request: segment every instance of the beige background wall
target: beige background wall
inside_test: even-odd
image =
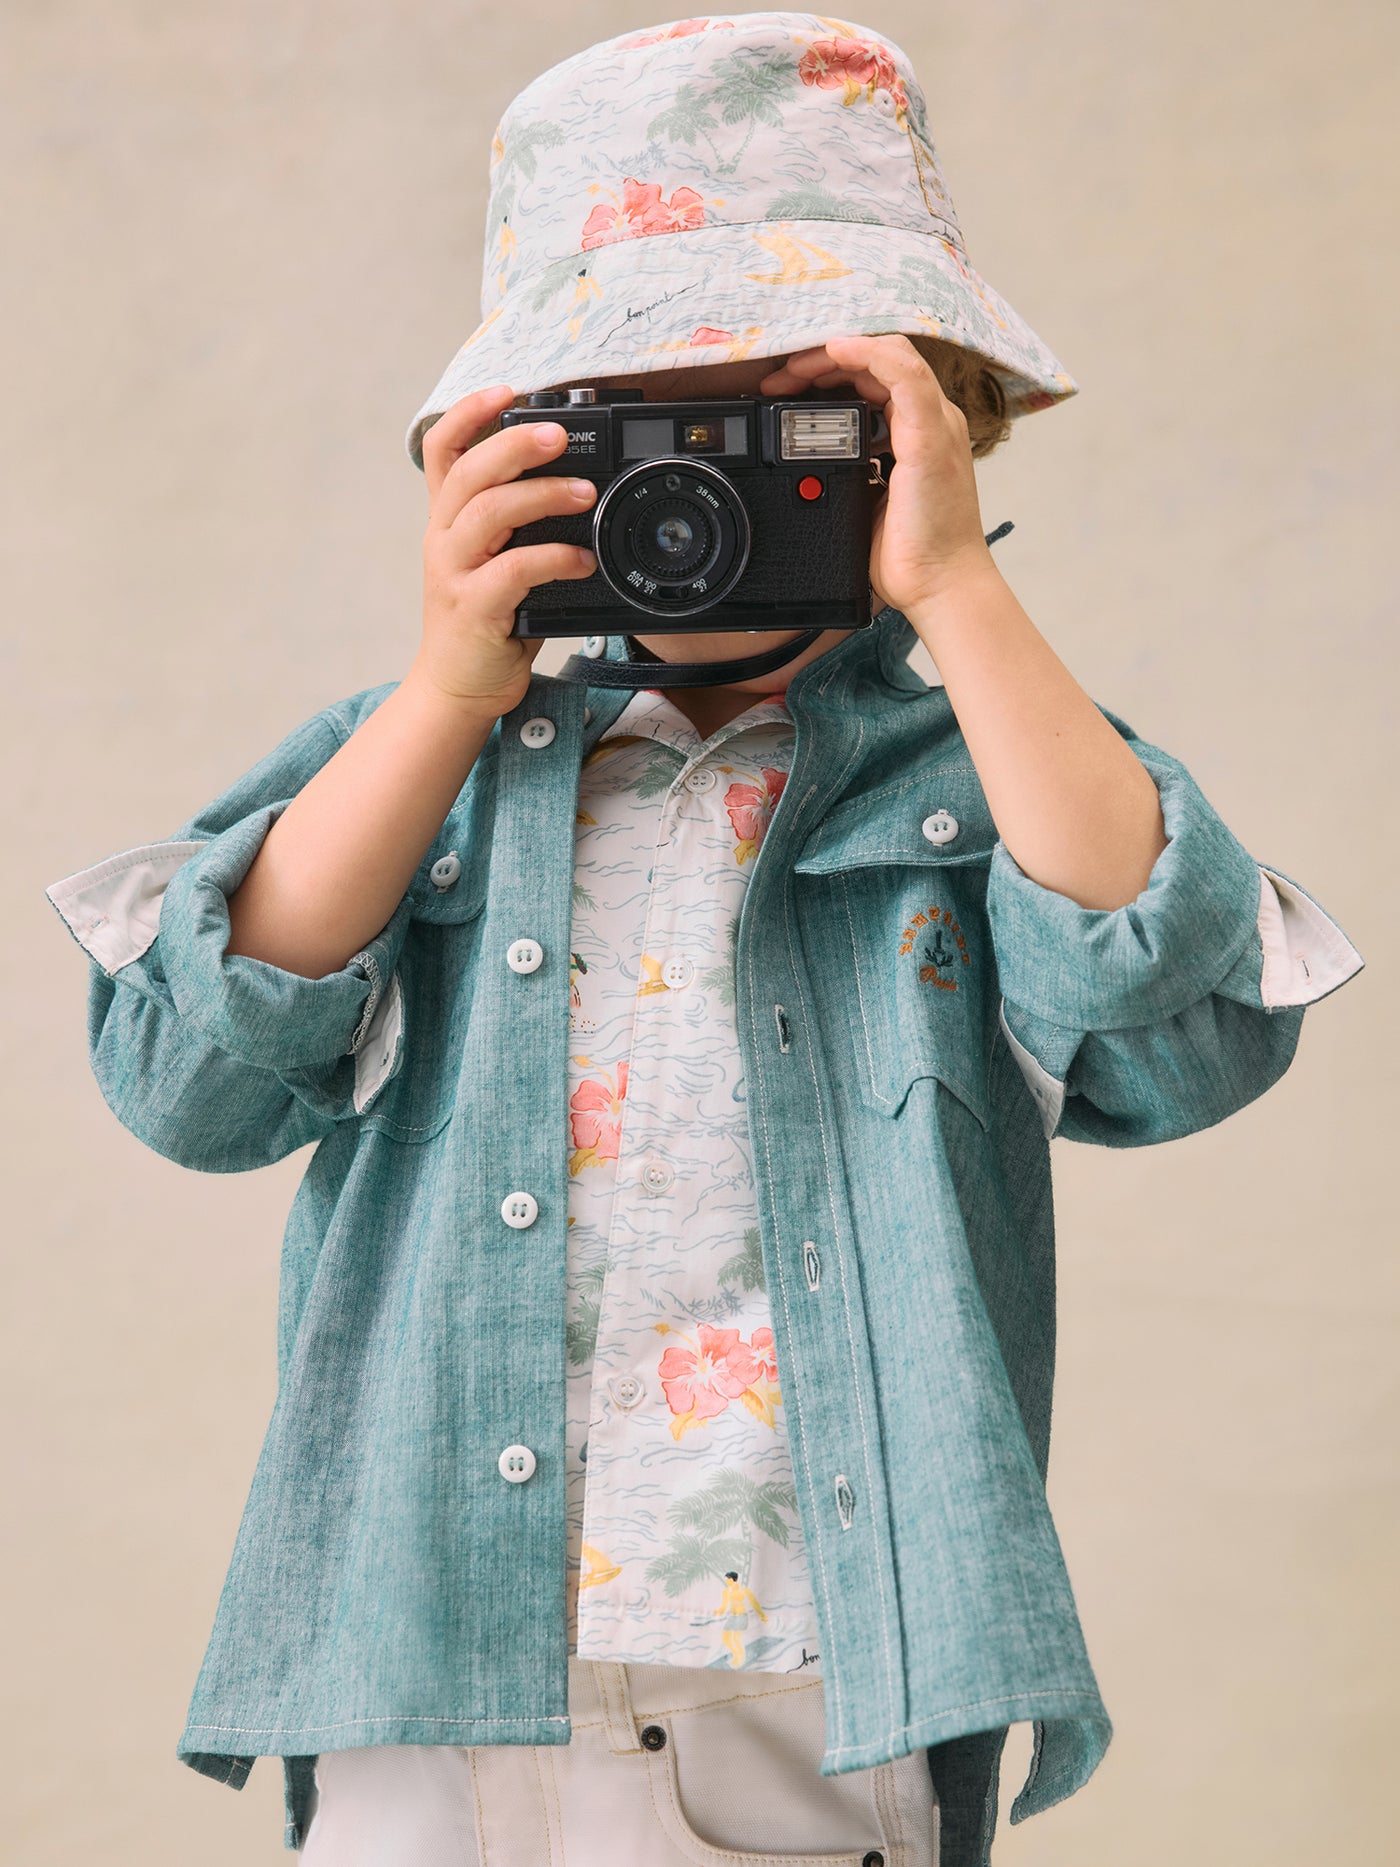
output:
[[[860,18],[912,54],[973,262],[1036,327],[1082,385],[1077,399],[1027,419],[979,473],[986,527],[1015,519],[996,558],[1030,614],[1090,693],[1182,759],[1250,851],[1315,893],[1369,962],[1362,977],[1309,1012],[1291,1073],[1227,1124],[1174,1145],[1120,1152],[1056,1144],[1062,1339],[1049,1490],[1116,1738],[1086,1790],[1012,1831],[1004,1814],[1029,1759],[1029,1727],[1011,1732],[996,1860],[1006,1867],[1300,1867],[1392,1859],[1396,1521],[1395,980],[1396,384],[1395,89],[1400,15],[1388,0],[1181,0],[1169,7],[1002,0],[961,8],[885,0]],[[264,1759],[238,1795],[180,1766],[173,1754],[272,1401],[280,1231],[307,1154],[250,1176],[199,1176],[146,1151],[108,1112],[86,1065],[83,956],[43,896],[44,885],[113,851],[163,837],[323,703],[403,673],[417,646],[425,491],[401,433],[476,317],[488,138],[501,108],[548,61],[665,16],[642,6],[452,6],[436,0],[5,0],[0,58],[4,586],[6,1269],[7,1842],[26,1867],[246,1867],[283,1860],[280,1767]]]

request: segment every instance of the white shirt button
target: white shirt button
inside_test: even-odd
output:
[[[652,1160],[645,1163],[639,1173],[639,1183],[643,1190],[649,1193],[660,1193],[665,1191],[671,1186],[675,1177],[674,1169],[664,1161]]]
[[[693,793],[703,793],[713,789],[717,782],[717,775],[711,767],[701,766],[687,773],[682,781],[685,787]]]
[[[945,809],[940,809],[928,816],[922,823],[922,833],[930,842],[936,845],[946,844],[955,838],[959,832],[958,821]]]
[[[532,1450],[524,1445],[517,1444],[509,1446],[502,1451],[498,1459],[498,1469],[508,1481],[519,1483],[528,1480],[536,1469],[536,1457]]]
[[[681,989],[688,985],[694,977],[695,967],[687,957],[677,956],[667,960],[661,970],[662,981],[671,989]]]
[[[510,1193],[501,1204],[501,1216],[510,1227],[517,1229],[526,1228],[534,1223],[538,1215],[538,1205],[536,1200],[527,1190]]]
[[[527,747],[535,749],[549,745],[556,737],[556,727],[552,720],[544,716],[540,716],[525,721],[520,728],[520,738]]]
[[[529,973],[535,971],[541,965],[543,958],[543,949],[537,941],[529,938],[523,938],[515,941],[508,947],[506,955],[508,966],[517,973]]]
[[[592,715],[591,707],[585,706],[583,714],[583,722],[585,726],[591,723]]]
[[[608,1389],[616,1405],[623,1410],[630,1410],[638,1405],[645,1396],[645,1385],[641,1378],[634,1374],[628,1373],[612,1376],[608,1382]]]
[[[606,649],[607,639],[605,635],[592,634],[586,637],[583,641],[581,651],[584,656],[594,659],[602,657]]]
[[[461,873],[461,861],[456,851],[452,851],[442,857],[431,866],[430,878],[436,888],[443,891],[455,884]]]

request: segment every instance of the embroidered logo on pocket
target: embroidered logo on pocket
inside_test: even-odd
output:
[[[931,904],[915,914],[901,932],[900,956],[918,951],[918,976],[920,981],[945,990],[957,990],[955,973],[958,960],[964,965],[971,964],[965,938],[950,911]]]

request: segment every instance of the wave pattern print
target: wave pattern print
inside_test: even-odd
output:
[[[583,762],[577,803],[570,1001],[567,1378],[568,1641],[571,1653],[635,1663],[818,1671],[815,1617],[798,1514],[763,1263],[733,992],[734,941],[749,875],[790,768],[795,729],[781,696],[761,700],[705,740],[662,692],[637,693]]]

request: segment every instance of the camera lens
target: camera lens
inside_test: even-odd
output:
[[[738,489],[728,477],[710,465],[669,459],[644,463],[620,475],[605,492],[594,515],[599,571],[616,592],[632,606],[653,615],[681,617],[698,613],[725,599],[737,584],[749,559],[750,539],[748,512]]]
[[[638,564],[652,577],[674,581],[699,575],[713,552],[715,532],[702,510],[694,503],[677,494],[669,493],[634,515],[627,541]]]

